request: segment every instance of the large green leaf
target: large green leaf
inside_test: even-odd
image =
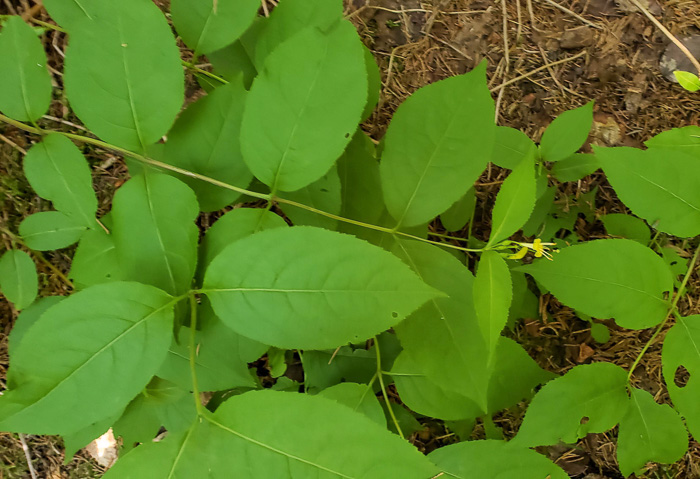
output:
[[[242,387],[254,388],[256,384],[246,363],[255,361],[264,354],[268,346],[249,339],[234,332],[215,317],[207,300],[198,309],[198,321],[202,322],[202,326],[195,336],[196,352],[195,363],[199,389],[203,391],[217,391]],[[174,339],[167,356],[158,372],[158,376],[171,381],[188,390],[192,389],[192,383],[189,354],[189,343],[190,327],[181,327],[178,340]]]
[[[564,375],[546,384],[535,396],[529,406],[519,432],[511,443],[526,446],[554,445],[561,441],[571,444],[588,433],[602,433],[613,427],[620,421],[627,411],[629,399],[627,395],[627,373],[620,367],[610,363],[596,363],[576,366]]]
[[[471,399],[459,393],[441,387],[430,379],[422,370],[419,363],[413,360],[407,352],[402,352],[397,358],[391,371],[391,377],[395,384],[402,402],[412,410],[423,415],[444,420],[457,420],[477,418],[483,414],[481,408]]]
[[[377,368],[376,353],[374,349],[368,350],[360,348],[355,349],[350,346],[344,346],[336,350],[304,351],[302,357],[304,372],[304,384],[306,392],[322,390],[345,381],[359,383],[369,382],[375,373]],[[382,363],[386,362],[382,355]]]
[[[385,136],[385,145],[380,166],[383,194],[389,211],[400,226],[414,226],[427,222],[447,209],[469,189],[488,163],[492,152],[495,128],[493,123],[494,103],[486,85],[485,72],[486,64],[482,64],[471,72],[436,82],[420,89],[407,99],[396,111]]]
[[[325,174],[342,153],[356,129],[367,98],[367,77],[365,69],[363,46],[353,26],[344,20],[325,34],[314,28],[308,28],[283,43],[266,59],[264,69],[255,80],[248,98],[242,121],[241,146],[245,162],[256,177],[275,191],[294,191],[306,186]],[[274,118],[274,128],[270,127],[270,120]]]
[[[137,281],[153,285],[175,295],[181,294],[189,289],[196,265],[197,253],[198,229],[194,223],[199,211],[194,193],[183,183],[173,177],[151,172],[131,178],[114,195],[112,214],[114,225],[113,237],[117,255],[124,279]]]
[[[536,184],[534,166],[534,155],[528,155],[510,174],[504,182],[497,196],[492,215],[492,227],[489,239],[488,245],[493,245],[509,237],[524,225],[532,213],[536,202]]]
[[[173,435],[160,442],[143,445],[119,461],[104,477],[112,479],[209,477],[215,479],[242,477],[249,479],[293,479],[310,478],[383,479],[389,477],[399,477],[403,479],[425,479],[439,472],[413,447],[363,415],[332,400],[323,397],[271,391],[256,391],[236,396],[223,403],[212,416],[196,424],[187,432]]]
[[[564,471],[545,457],[530,449],[511,447],[507,442],[492,440],[479,440],[452,444],[438,449],[429,454],[428,458],[450,477],[460,479],[484,478],[501,479],[545,478],[550,479],[565,479],[569,477]]]
[[[699,159],[700,157],[700,126],[693,125],[680,128],[675,128],[661,133],[646,141],[645,144],[648,148],[661,148],[672,149],[684,152]]]
[[[700,234],[700,190],[697,186],[696,178],[700,177],[700,163],[697,158],[678,150],[667,148],[651,148],[647,150],[640,150],[635,148],[622,147],[618,148],[595,148],[595,152],[608,179],[618,196],[636,215],[644,219],[657,230],[681,237],[692,237]]]
[[[484,338],[487,347],[489,360],[492,360],[501,333],[507,322],[513,295],[513,286],[509,269],[504,259],[497,253],[493,251],[485,251],[481,256],[473,289],[475,310],[480,330]]]
[[[666,404],[657,404],[652,395],[643,390],[632,388],[629,407],[625,416],[620,421],[617,450],[617,456],[621,472],[626,477],[643,468],[647,462],[655,462],[667,464],[673,463],[682,458],[688,447],[688,435],[682,420],[676,411]]]
[[[97,200],[92,185],[91,171],[87,162],[78,148],[67,138],[58,134],[49,134],[31,148],[24,159],[24,172],[32,187],[39,196],[53,202],[55,208],[85,227],[98,227],[95,220],[95,216],[97,209]]]
[[[11,16],[5,20],[0,37],[0,110],[13,119],[21,121],[36,121],[48,110],[51,100],[52,89],[51,78],[46,66],[47,60],[41,41],[37,36],[34,30],[18,16]]]
[[[269,54],[285,41],[306,28],[312,27],[326,32],[343,14],[343,4],[341,0],[284,0],[273,11],[265,25],[255,46],[255,64],[260,68]]]
[[[432,380],[444,389],[452,389],[456,392],[475,401],[483,410],[487,409],[488,360],[487,347],[476,318],[472,295],[474,279],[468,269],[449,253],[431,245],[407,241],[398,241],[394,250],[418,275],[427,284],[446,293],[447,297],[433,299],[394,328],[404,349]]]
[[[11,359],[14,357],[14,351],[26,332],[41,316],[45,311],[65,298],[62,296],[46,296],[38,299],[20,313],[17,318],[8,337],[8,353]],[[8,384],[9,389],[15,386]]]
[[[400,261],[389,253],[351,236],[311,227],[294,227],[264,231],[232,243],[212,261],[205,275],[204,290],[211,300],[215,312],[229,327],[243,335],[267,344],[285,349],[326,349],[366,339],[395,325],[425,302],[441,294],[424,284]]]
[[[60,249],[71,245],[78,241],[85,232],[87,228],[60,212],[56,211],[47,211],[36,213],[27,217],[20,223],[19,232],[26,246],[34,250],[43,251]]]
[[[664,340],[662,356],[663,375],[671,398],[676,408],[686,420],[688,428],[695,438],[700,437],[700,395],[700,314],[678,318],[676,323],[668,332]]]
[[[184,95],[184,74],[177,45],[165,17],[153,2],[138,0],[122,0],[118,2],[89,2],[89,18],[81,21],[71,32],[70,43],[66,55],[64,78],[66,94],[74,111],[89,129],[108,142],[133,151],[144,151],[147,146],[159,140],[169,129],[182,106]]]
[[[386,421],[384,413],[381,406],[373,392],[372,387],[368,385],[348,382],[344,382],[325,389],[318,394],[321,396],[336,401],[349,407],[354,411],[361,413],[371,419],[382,427],[386,427]]]
[[[69,275],[77,289],[83,289],[92,285],[124,279],[124,274],[116,250],[113,234],[106,233],[102,228],[87,231],[81,238],[72,260]],[[111,221],[106,221],[109,216],[101,218],[103,222],[111,225]]]
[[[495,130],[495,140],[492,155],[490,161],[494,164],[500,167],[513,170],[528,156],[535,153],[537,149],[536,144],[523,132],[514,128],[503,126],[497,126]]]
[[[540,146],[540,153],[544,160],[554,162],[563,160],[569,157],[581,148],[587,138],[593,123],[593,102],[590,102],[583,106],[560,114],[547,128],[542,136]]]
[[[334,215],[339,215],[341,208],[341,184],[337,169],[334,166],[323,176],[318,180],[296,191],[279,195],[286,199],[294,201]],[[337,220],[319,214],[308,210],[280,202],[279,206],[294,225],[315,226],[333,230],[337,228]]]
[[[170,296],[155,288],[137,283],[122,282],[95,286],[75,294],[48,309],[24,335],[16,348],[7,378],[15,387],[5,393],[0,401],[0,429],[35,434],[60,434],[74,432],[119,411],[146,385],[164,358],[171,338],[174,302]]]
[[[241,118],[247,93],[239,81],[233,81],[227,85],[218,87],[209,94],[192,104],[182,113],[169,133],[162,160],[167,163],[242,188],[247,187],[253,177],[244,162],[240,150],[240,136]],[[190,186],[196,194],[202,211],[216,211],[233,202],[239,197],[240,193],[207,183],[185,175],[176,176]]]
[[[193,50],[195,58],[201,54],[207,54],[231,44],[251,25],[256,16],[260,4],[259,0],[172,0],[170,9],[174,25],[187,46]]]
[[[43,0],[42,2],[48,12],[55,21],[65,29],[71,30],[79,26],[80,23],[93,20],[94,10],[96,5],[99,7],[100,0]]]
[[[9,250],[4,253],[0,259],[0,289],[7,300],[13,303],[16,309],[21,310],[32,304],[38,293],[38,278],[35,264],[28,254],[19,250]]]
[[[530,274],[556,296],[562,303],[596,318],[614,318],[620,326],[630,329],[642,329],[652,327],[663,320],[669,307],[663,293],[673,290],[673,279],[664,261],[651,250],[632,240],[620,239],[606,239],[568,247],[555,254],[553,261],[541,259],[530,265],[515,269]]]
[[[265,209],[249,208],[238,208],[228,212],[218,219],[206,232],[199,249],[199,271],[204,272],[213,259],[231,243],[245,237],[267,229],[282,228],[287,226],[286,222],[279,216]]]

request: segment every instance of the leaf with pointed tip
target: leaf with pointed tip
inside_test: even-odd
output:
[[[488,90],[485,77],[485,62],[469,73],[448,78],[421,88],[399,106],[387,130],[380,168],[383,193],[387,208],[400,226],[415,226],[429,221],[444,211],[465,194],[487,165],[493,146],[495,127],[493,123],[494,103]]]
[[[251,25],[255,18],[261,3],[257,0],[171,0],[171,13],[173,22],[177,31],[187,46],[194,51],[195,57],[221,49],[233,43]]]
[[[296,191],[278,195],[281,197],[335,215],[339,215],[341,208],[341,184],[335,164],[327,173],[318,180]],[[280,202],[279,206],[295,226],[316,226],[331,230],[337,229],[337,220],[302,208]]]
[[[252,174],[244,162],[240,149],[240,139],[241,118],[247,94],[240,81],[232,81],[231,83],[218,87],[192,104],[182,113],[169,133],[162,157],[163,162],[209,177],[240,188],[246,188],[252,179]],[[174,175],[188,185],[196,194],[202,211],[216,211],[232,203],[240,196],[238,192],[205,182],[186,175]]]
[[[352,410],[363,414],[382,427],[386,427],[386,420],[381,406],[369,385],[349,382],[344,382],[325,389],[320,392],[319,396],[331,399],[352,409]]]
[[[72,261],[69,276],[78,290],[97,284],[122,280],[124,275],[115,247],[113,234],[107,234],[101,227],[93,230],[88,230],[81,238]],[[106,221],[108,217],[104,216],[102,221],[111,225],[111,221]]]
[[[459,231],[472,219],[476,203],[476,197],[474,189],[470,188],[465,195],[452,205],[450,208],[440,215],[440,220],[444,227],[449,231]]]
[[[670,130],[662,132],[646,141],[645,144],[648,148],[663,148],[672,149],[683,152],[695,157],[700,158],[700,126],[693,125],[680,128],[674,128]]]
[[[505,260],[495,251],[485,251],[481,256],[473,288],[474,300],[474,305],[481,333],[485,340],[488,351],[489,361],[493,358],[498,341],[508,319],[508,313],[512,302],[513,290],[510,272]]]
[[[579,150],[583,145],[587,138],[593,123],[593,102],[591,101],[584,106],[564,112],[557,117],[546,129],[542,136],[540,147],[540,153],[545,161],[555,162],[566,159]]]
[[[59,134],[52,133],[47,135],[30,149],[24,159],[24,172],[33,189],[43,198],[51,201],[56,209],[85,227],[98,227],[95,218],[97,207],[97,200],[92,185],[91,171],[87,162],[78,148],[67,138]]]
[[[47,211],[33,214],[27,217],[20,223],[19,230],[20,235],[27,247],[37,251],[44,251],[55,250],[67,247],[77,242],[87,229],[84,225],[77,223],[69,217],[58,211]]]
[[[66,54],[64,77],[66,94],[75,113],[91,131],[110,143],[132,151],[141,152],[165,135],[181,109],[184,98],[184,74],[178,49],[170,27],[162,13],[154,3],[140,0],[122,0],[118,2],[90,2],[89,11],[90,19],[82,19],[71,32],[70,44]]]
[[[199,212],[195,195],[186,185],[175,178],[158,173],[148,172],[130,179],[115,194],[111,213],[114,224],[113,236],[117,255],[123,274],[123,279],[138,281],[158,287],[173,295],[179,295],[189,290],[196,265],[197,255],[198,230],[194,222]]]
[[[38,293],[38,278],[35,264],[29,255],[23,251],[17,250],[7,250],[0,259],[0,289],[7,300],[13,303],[16,309],[21,310],[32,304]]]
[[[367,98],[367,75],[365,69],[363,46],[351,24],[343,19],[325,34],[314,28],[308,28],[281,44],[265,61],[265,67],[253,83],[242,119],[241,144],[244,159],[255,176],[275,191],[295,191],[317,180],[327,172],[342,153],[356,129]],[[269,128],[270,118],[275,118],[275,129]]]
[[[47,59],[41,42],[32,28],[28,25],[18,16],[11,16],[5,20],[0,37],[0,110],[15,120],[32,122],[37,120],[45,114],[49,107],[51,101],[52,89],[51,77],[46,67]]]
[[[523,422],[518,433],[511,442],[518,445],[531,447],[545,445],[553,445],[559,442],[572,443],[589,433],[602,433],[613,427],[620,421],[627,411],[629,399],[627,395],[627,375],[625,370],[611,363],[596,363],[576,366],[564,375],[549,382],[536,394],[528,408]]]
[[[664,261],[650,249],[634,241],[625,239],[604,239],[567,247],[554,255],[553,262],[541,259],[528,266],[519,267],[514,270],[528,273],[541,283],[564,304],[599,319],[614,318],[620,326],[630,329],[645,329],[660,323],[666,316],[668,305],[663,293],[673,290],[673,279]]]
[[[700,403],[698,399],[700,395],[700,315],[693,315],[678,318],[676,323],[668,332],[664,340],[662,355],[662,365],[663,375],[672,401],[676,408],[686,420],[687,425],[692,435],[696,438],[700,437]],[[676,382],[677,374],[680,381],[686,380],[685,375],[690,375],[686,382]]]
[[[485,478],[511,479],[532,478],[565,479],[569,477],[562,469],[535,451],[527,448],[516,448],[503,441],[489,440],[480,440],[463,442],[446,446],[429,453],[428,458],[450,477],[458,479]]]
[[[681,237],[693,237],[700,234],[700,190],[695,179],[700,176],[700,163],[697,158],[681,150],[666,148],[651,148],[644,150],[626,147],[612,148],[602,148],[596,147],[595,152],[608,179],[618,196],[634,214],[644,219],[657,230]]]
[[[106,479],[118,478],[126,479],[147,477],[157,479],[206,476],[215,479],[242,477],[249,479],[342,478],[383,479],[390,476],[405,479],[425,479],[439,472],[413,447],[363,415],[324,397],[273,391],[249,392],[229,399],[203,421],[195,423],[187,432],[173,435],[158,443],[145,444],[123,458],[105,475]]]
[[[147,384],[165,356],[171,337],[174,302],[170,296],[158,289],[137,283],[122,282],[94,286],[71,296],[48,309],[24,335],[23,340],[17,345],[7,378],[15,387],[4,394],[0,401],[0,426],[1,430],[41,434],[60,434],[74,432],[119,411]]]
[[[559,161],[555,163],[551,170],[552,174],[561,182],[570,182],[577,181],[591,174],[601,167],[596,155],[581,153],[577,153],[567,158]]]
[[[682,420],[676,411],[666,404],[657,404],[648,392],[636,388],[632,388],[627,412],[620,422],[617,449],[617,456],[621,472],[626,477],[640,470],[649,462],[656,462],[666,464],[671,464],[681,459],[688,447],[688,435]]]
[[[274,9],[259,36],[255,49],[255,65],[261,68],[269,54],[281,44],[306,28],[312,27],[322,31],[326,31],[343,16],[343,4],[341,0],[285,0]]]
[[[505,126],[497,126],[495,130],[495,140],[491,157],[491,162],[499,167],[514,170],[524,159],[532,154],[536,154],[537,146],[526,134],[517,129]]]
[[[700,91],[700,77],[690,72],[682,71],[678,70],[673,72],[676,79],[681,86],[685,89],[691,92],[695,92]]]
[[[264,231],[232,243],[211,262],[205,275],[203,291],[210,299],[216,315],[236,332],[260,342],[284,349],[325,349],[364,340],[395,325],[425,302],[441,294],[418,279],[405,264],[387,252],[351,236],[311,227],[295,227]]]
[[[512,171],[502,185],[497,196],[492,216],[492,228],[487,246],[493,245],[509,237],[524,225],[532,213],[536,202],[536,184],[534,166],[534,156],[529,155]]]

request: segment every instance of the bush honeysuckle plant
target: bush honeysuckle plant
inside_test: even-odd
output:
[[[700,233],[700,127],[678,128],[649,139],[645,148],[595,148],[593,154],[578,154],[592,125],[592,103],[562,114],[548,126],[538,145],[518,130],[494,125],[494,102],[486,85],[485,65],[419,89],[399,107],[378,147],[357,126],[375,110],[380,88],[379,70],[336,0],[282,0],[268,18],[258,17],[259,0],[171,0],[171,20],[176,33],[197,58],[206,54],[214,72],[204,71],[182,60],[168,18],[149,0],[44,0],[45,7],[69,40],[62,77],[50,77],[39,33],[16,16],[4,19],[0,36],[0,121],[37,136],[24,159],[25,176],[38,195],[55,208],[28,216],[11,236],[16,246],[0,259],[0,289],[20,313],[9,338],[7,388],[0,399],[0,431],[63,436],[68,456],[110,428],[122,439],[121,457],[105,478],[241,477],[246,478],[566,478],[564,471],[532,448],[565,443],[619,426],[617,457],[623,476],[643,471],[648,462],[673,463],[685,455],[689,433],[700,438],[700,316],[681,316],[677,307],[699,254],[688,262],[662,240],[668,237],[693,238]],[[651,393],[633,386],[635,363],[629,371],[608,363],[581,364],[559,377],[540,368],[517,342],[501,334],[521,318],[537,315],[536,292],[551,294],[589,323],[595,339],[606,342],[605,318],[631,330],[655,328],[650,345],[671,321],[663,343],[662,370],[673,405],[657,403]],[[579,214],[595,221],[591,195],[561,211],[551,180],[576,181],[600,168],[632,215],[611,214],[601,217],[610,239],[580,240],[572,227]],[[475,207],[474,183],[490,162],[511,171],[497,194],[487,241],[429,233],[428,224],[438,216],[447,231],[471,231]],[[100,218],[89,165],[81,151],[92,144],[125,156],[131,177],[114,194],[111,211]],[[78,243],[67,279],[74,294],[37,298],[38,278],[30,251],[57,250]],[[463,440],[424,456],[404,438],[419,427],[416,415],[440,419]],[[62,97],[94,137],[45,129],[41,120],[53,97]],[[531,399],[517,436],[506,442],[492,420],[493,415]],[[192,71],[207,94],[183,109],[185,70]],[[265,355],[277,383],[266,389],[249,365]],[[282,376],[293,354],[302,361],[303,383]],[[206,231],[196,223],[201,212],[225,212]],[[484,422],[488,440],[468,440],[476,420]],[[388,400],[387,389],[393,383],[403,405]],[[478,259],[475,276],[467,267],[465,252]],[[684,370],[691,376],[683,385],[674,380]],[[268,207],[244,207],[261,199]],[[167,437],[152,441],[163,426]]]

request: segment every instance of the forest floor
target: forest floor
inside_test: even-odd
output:
[[[407,96],[423,85],[470,70],[485,58],[488,62],[488,78],[498,107],[497,124],[521,129],[537,142],[545,127],[561,112],[595,100],[595,124],[589,139],[591,144],[640,147],[650,136],[675,127],[700,124],[700,96],[690,94],[668,79],[667,62],[661,59],[671,41],[627,0],[365,0],[346,0],[346,12],[375,56],[382,72],[383,89],[378,109],[362,127],[375,139],[381,138],[395,109]],[[540,300],[539,317],[527,319],[518,326],[513,335],[544,368],[560,374],[577,364],[601,360],[629,368],[651,335],[651,331],[627,331],[610,324],[611,339],[602,345],[592,339],[589,325],[547,295]],[[22,152],[31,146],[31,137],[15,129],[0,126],[0,226],[14,232],[23,218],[46,207],[45,202],[35,196],[23,176],[21,162]],[[620,479],[615,458],[615,429],[609,433],[590,435],[573,447],[551,447],[545,452],[574,478]],[[97,478],[104,471],[83,451],[65,465],[61,440],[52,437],[27,436],[25,442],[40,478]],[[626,212],[600,171],[578,182],[561,185],[555,201],[564,203],[586,198],[595,215]],[[648,10],[678,38],[700,35],[700,3],[696,0],[641,0]],[[88,153],[103,213],[109,209],[109,197],[128,176],[121,158],[108,151],[94,149]],[[659,402],[669,402],[660,371],[661,336],[649,349],[635,371],[636,385],[651,392]],[[72,249],[37,257],[43,296],[69,293],[56,271],[68,271]],[[0,432],[0,479],[30,477],[19,436]],[[684,459],[672,466],[651,468],[645,478],[700,478],[700,445],[693,441]],[[488,212],[506,172],[493,167],[477,182],[478,218]],[[7,338],[16,314],[4,300],[0,300],[0,380],[8,367]],[[48,14],[31,0],[0,0],[0,14],[19,14],[49,22]],[[52,71],[61,71],[66,36],[58,32],[48,32],[44,37]],[[62,102],[55,100],[49,117],[43,119],[50,128],[75,129],[74,118]],[[700,313],[700,278],[692,275],[687,294],[679,305],[683,314]],[[423,450],[434,449],[441,433],[438,426],[426,423],[426,431],[413,436],[414,443]],[[573,226],[580,237],[590,239],[605,235],[599,221],[588,222],[581,218]],[[494,420],[508,438],[516,431],[523,414],[505,413]],[[478,237],[489,232],[489,225],[475,222],[471,232]],[[673,242],[681,256],[690,257],[687,242]],[[0,231],[0,250],[10,247],[10,238]],[[198,95],[194,81],[187,95]],[[700,41],[696,41],[696,56],[700,57]],[[155,1],[166,10],[167,1]],[[476,428],[475,438],[484,432]],[[670,56],[682,59],[675,51]]]

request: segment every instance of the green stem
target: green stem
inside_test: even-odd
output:
[[[188,62],[182,59],[182,64],[187,68],[194,72],[210,78],[223,84],[228,84],[229,82],[223,78],[213,73],[198,67],[192,62]]]
[[[377,371],[376,373],[379,380],[381,391],[387,407],[387,409],[399,435],[402,439],[406,439],[400,427],[391,405],[384,382],[382,373],[381,360],[381,355],[379,343],[377,338],[375,335],[374,339],[374,343],[376,354]]]
[[[189,296],[190,304],[190,309],[191,313],[190,320],[189,351],[189,361],[192,383],[192,389],[197,413],[201,416],[203,415],[204,407],[201,402],[196,370],[196,361],[197,351],[196,338],[197,316],[197,302],[195,294],[191,291]]]
[[[270,202],[272,201],[297,207],[332,219],[389,234],[397,235],[414,240],[428,243],[447,248],[467,252],[479,252],[483,250],[466,248],[447,243],[442,243],[388,228],[357,221],[320,210],[291,200],[268,194],[259,193],[232,185],[218,180],[149,158],[145,156],[94,138],[64,132],[56,131],[52,133],[60,134],[73,140],[111,150],[120,154],[156,168],[169,171],[212,184],[216,186]],[[26,132],[43,135],[48,131],[27,125],[0,114],[0,122],[6,123]]]
[[[641,359],[663,329],[670,317],[676,315],[680,316],[677,310],[677,305],[694,270],[700,253],[700,246],[698,246],[692,258],[687,271],[680,286],[675,294],[665,318],[658,326],[637,357],[630,368],[627,379],[628,383],[630,382],[633,374]]]

